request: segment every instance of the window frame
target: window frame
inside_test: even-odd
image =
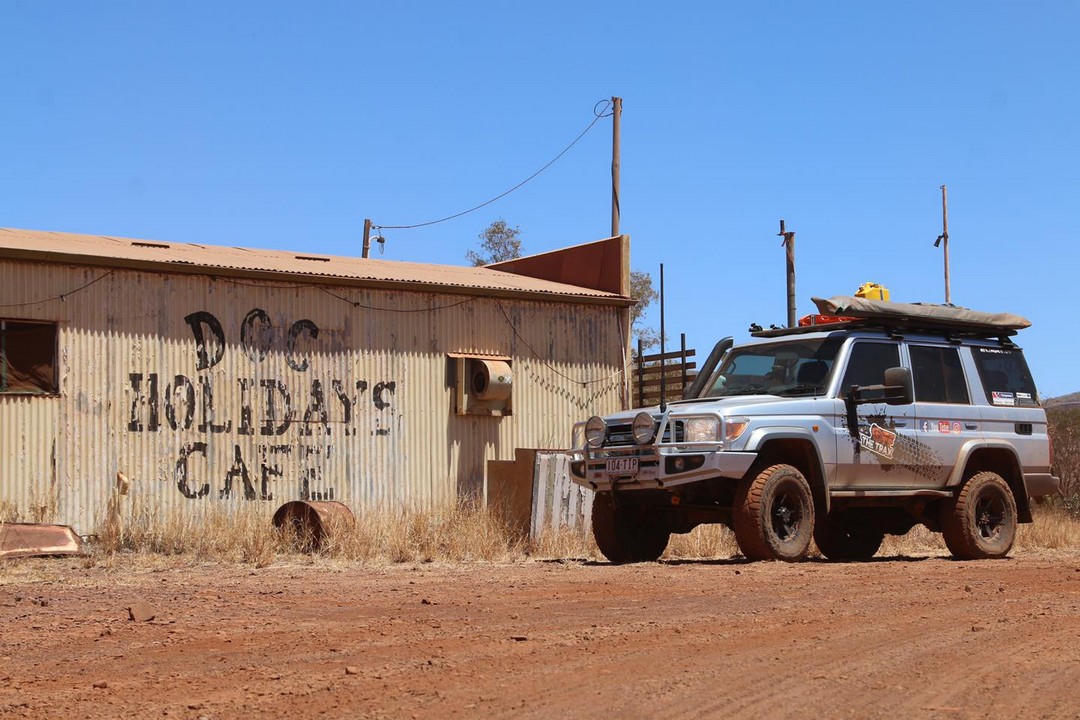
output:
[[[910,342],[908,346],[908,359],[910,363],[915,402],[954,405],[972,405],[970,388],[964,366],[964,362],[960,346],[928,343]],[[943,384],[942,389],[945,395],[944,399],[929,399],[920,396],[920,374],[916,366],[916,360],[915,353],[921,351],[932,351],[941,354],[950,352],[956,361],[954,369],[959,371],[960,383],[954,387],[950,388],[950,383],[944,368],[948,367],[941,363]],[[954,390],[962,390],[964,399],[950,399]],[[924,374],[922,385],[926,385]]]
[[[20,318],[0,317],[0,396],[27,397],[56,397],[60,395],[59,378],[59,330],[60,324],[56,321]],[[41,389],[10,389],[8,381],[10,364],[7,348],[13,334],[8,333],[13,329],[8,326],[12,324],[22,326],[39,326],[51,329],[51,375],[49,379],[49,386]]]
[[[896,354],[896,363],[889,367],[904,367],[904,355],[900,341],[884,338],[858,337],[853,339],[846,353],[844,371],[839,380],[837,391],[839,397],[845,397],[852,384],[867,385],[878,385],[884,382],[884,370],[889,368],[883,368],[881,376],[868,383],[847,383],[848,374],[852,369],[853,365],[852,361],[856,351],[861,346],[877,345],[892,348]]]

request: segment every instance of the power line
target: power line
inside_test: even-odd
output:
[[[594,107],[594,119],[576,138],[557,155],[545,165],[521,182],[493,198],[471,208],[442,218],[425,222],[407,225],[373,225],[378,229],[413,229],[432,225],[448,221],[466,215],[489,205],[499,200],[517,190],[541,174],[562,157],[586,134],[591,130],[600,119],[611,116],[606,112],[611,103],[609,99],[597,103]],[[596,111],[601,104],[605,104],[602,110]]]
[[[0,308],[9,308],[29,306],[57,300],[66,301],[67,297],[88,288],[103,279],[113,274],[115,270],[110,270],[79,287],[62,294],[40,300],[20,303],[0,304]]]

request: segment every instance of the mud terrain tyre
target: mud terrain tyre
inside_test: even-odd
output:
[[[948,548],[957,559],[967,560],[1004,558],[1009,552],[1015,539],[1017,528],[1017,508],[1011,489],[999,474],[988,470],[972,476],[965,482],[954,500],[943,504],[941,516],[942,535]]]
[[[818,520],[815,526],[814,539],[822,555],[829,559],[841,561],[852,560],[867,560],[873,557],[879,549],[884,537],[883,531],[840,517],[827,516]]]
[[[740,549],[749,560],[779,560],[798,563],[807,553],[814,529],[814,506],[810,487],[802,472],[789,464],[776,464],[763,470],[755,477],[744,480],[737,489],[733,511],[733,529]]]
[[[618,508],[609,492],[601,492],[596,495],[593,501],[591,518],[594,537],[601,552],[608,560],[614,563],[648,562],[657,560],[667,547],[670,535],[668,529],[657,524],[638,508],[622,506]]]

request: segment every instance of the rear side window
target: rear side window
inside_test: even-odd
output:
[[[0,394],[54,394],[58,391],[55,370],[57,351],[57,324],[51,323],[0,320]]]
[[[970,402],[968,390],[962,367],[958,349],[954,347],[928,346],[910,345],[909,350],[912,366],[912,375],[916,401],[923,402],[965,404]]]
[[[852,348],[840,390],[845,395],[852,385],[870,386],[883,384],[885,369],[901,366],[897,344],[870,342],[857,342]]]
[[[1001,406],[1034,406],[1040,404],[1034,382],[1022,353],[1019,349],[973,347],[972,352],[987,399],[991,404]]]

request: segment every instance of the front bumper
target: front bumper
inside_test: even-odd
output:
[[[707,448],[668,447],[662,446],[594,448],[585,447],[571,464],[571,479],[576,483],[600,492],[616,489],[620,490],[670,488],[714,478],[741,479],[758,456],[755,452],[719,451],[713,443]],[[625,467],[627,458],[637,458],[637,471],[622,470],[610,471],[608,460]],[[680,471],[676,469],[680,460],[687,469]]]

